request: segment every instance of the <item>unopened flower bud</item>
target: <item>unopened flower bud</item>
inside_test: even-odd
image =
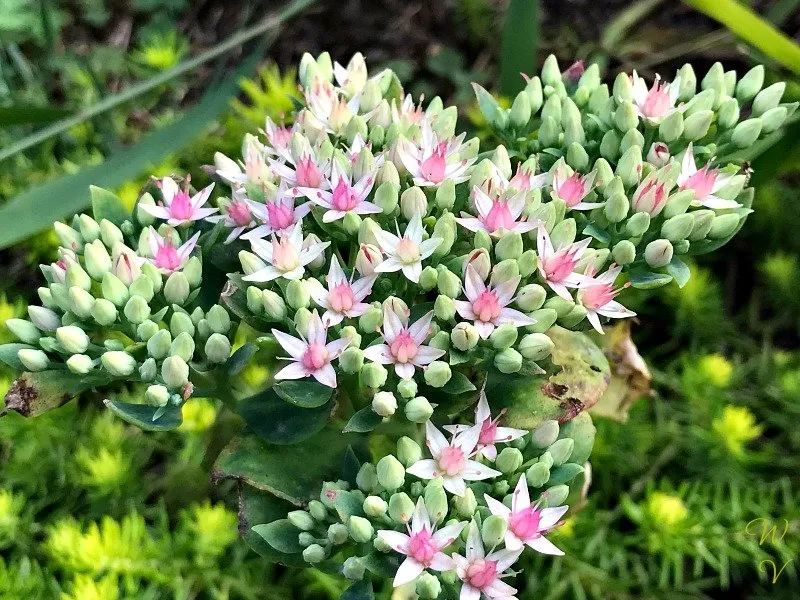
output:
[[[147,382],[152,381],[155,379],[158,372],[156,361],[152,358],[147,358],[139,367],[139,374],[142,381]]]
[[[661,228],[661,236],[671,242],[676,242],[687,238],[690,234],[694,225],[694,218],[691,214],[685,213],[667,219],[663,224]]]
[[[358,373],[364,367],[364,356],[363,351],[356,347],[348,347],[341,355],[339,359],[339,365],[343,372],[352,374],[353,373]]]
[[[356,348],[360,348],[362,340],[362,336],[360,335],[355,327],[351,325],[347,325],[341,329],[339,337],[342,339],[349,339],[349,343],[348,347]]]
[[[245,275],[250,275],[261,269],[263,269],[266,265],[259,257],[252,253],[244,250],[239,252],[238,257]]]
[[[618,130],[625,133],[638,126],[639,118],[633,105],[630,101],[624,101],[617,108],[614,119],[615,124]]]
[[[340,545],[345,543],[349,536],[347,526],[341,523],[334,523],[329,526],[327,533],[328,540],[334,545]]]
[[[671,243],[665,239],[659,239],[649,243],[646,247],[644,253],[645,260],[649,266],[656,268],[666,266],[671,261],[673,254],[673,248]]]
[[[264,310],[266,318],[273,321],[280,321],[286,318],[287,312],[286,302],[275,292],[271,290],[264,290],[260,292],[262,306]]]
[[[164,286],[164,296],[168,303],[173,304],[182,305],[188,298],[191,291],[187,277],[180,271],[172,273],[168,278]]]
[[[752,104],[752,115],[757,118],[778,105],[785,90],[786,85],[783,81],[775,83],[760,91],[756,96]]]
[[[308,512],[301,510],[294,510],[296,511],[291,511],[287,514],[287,518],[292,525],[301,531],[311,531],[315,526],[314,520]]]
[[[678,70],[678,75],[680,79],[679,96],[679,100],[684,102],[690,99],[695,95],[697,79],[691,64],[685,64]]]
[[[312,544],[303,550],[302,554],[305,561],[310,564],[316,564],[322,562],[325,558],[325,551],[323,547],[318,544]]]
[[[378,496],[368,496],[364,501],[362,507],[366,515],[370,517],[377,518],[383,516],[389,508],[387,502]]]
[[[568,437],[556,441],[548,447],[547,451],[552,458],[552,462],[553,466],[559,466],[565,463],[571,455],[574,448],[574,440]]]
[[[148,319],[151,313],[150,307],[145,299],[140,296],[132,296],[125,305],[123,312],[127,320],[132,323],[137,325]]]
[[[375,268],[382,262],[383,258],[381,252],[376,246],[368,244],[361,244],[356,258],[355,267],[362,276],[367,276],[375,273]]]
[[[449,210],[453,208],[456,199],[455,182],[451,179],[447,179],[438,186],[435,195],[435,202],[438,208],[444,210]]]
[[[740,148],[746,148],[753,144],[760,136],[762,128],[762,123],[761,118],[751,118],[741,122],[735,127],[731,136],[731,140],[736,147]]]
[[[356,235],[361,225],[362,219],[356,212],[347,212],[341,222],[344,231],[350,236]],[[315,268],[322,266],[321,264]]]
[[[627,187],[633,187],[639,180],[642,161],[641,148],[637,146],[632,146],[624,153],[617,164],[615,174],[620,177],[623,183]]]
[[[129,291],[130,295],[140,297],[149,303],[153,298],[155,293],[152,281],[147,275],[141,274],[130,284]]]
[[[407,303],[398,297],[394,296],[390,296],[384,301],[382,306],[384,310],[388,309],[395,313],[402,321],[407,318],[410,312]]]
[[[477,509],[477,501],[474,493],[472,489],[468,487],[464,495],[459,497],[457,496],[454,501],[455,508],[459,516],[465,519],[469,519],[473,518]]]
[[[61,320],[57,313],[50,309],[39,306],[32,305],[28,307],[28,314],[31,321],[36,327],[43,331],[56,331],[61,325]]]
[[[697,241],[703,239],[708,235],[715,217],[715,213],[712,209],[695,210],[691,213],[695,221],[692,231],[689,237],[689,241]]]
[[[741,220],[740,216],[731,212],[730,214],[719,215],[713,219],[711,227],[708,233],[708,237],[712,239],[726,239],[735,232]]]
[[[536,488],[541,487],[546,484],[550,477],[550,469],[548,465],[541,462],[537,462],[528,469],[525,474],[526,480],[529,486]]]
[[[622,240],[613,247],[612,254],[614,262],[623,266],[632,263],[636,257],[636,248],[633,243],[628,240]]]
[[[397,456],[400,462],[407,468],[411,466],[420,460],[422,456],[422,452],[420,446],[413,440],[406,436],[402,436],[397,443]]]
[[[522,453],[519,449],[511,447],[505,447],[498,455],[495,461],[496,468],[505,474],[511,474],[517,471],[523,463],[524,459]]]
[[[36,344],[39,340],[41,336],[39,329],[31,322],[23,319],[11,318],[6,321],[5,324],[9,331],[22,342],[28,344]]]
[[[562,484],[551,486],[545,491],[549,506],[556,506],[563,505],[569,494],[569,486]]]
[[[367,217],[363,219],[358,232],[358,240],[360,244],[367,244],[377,248],[379,244],[377,240],[377,236],[382,229],[372,218]]]
[[[522,356],[528,360],[539,361],[544,359],[551,355],[554,345],[551,339],[546,335],[542,333],[532,333],[524,336],[521,340],[518,349]]]
[[[433,233],[431,237],[437,239],[441,240],[436,247],[432,256],[432,260],[436,261],[446,256],[451,250],[456,238],[456,223],[454,214],[450,212],[445,212],[435,223]]]
[[[378,389],[382,388],[386,381],[388,374],[387,368],[380,364],[372,362],[364,365],[361,371],[362,382],[369,388]]]
[[[659,168],[664,166],[669,163],[670,155],[668,146],[662,142],[656,142],[651,145],[647,155],[647,161]]]
[[[206,342],[204,348],[205,354],[209,361],[220,364],[226,362],[230,356],[231,350],[231,343],[225,335],[218,333],[213,333]]]
[[[448,505],[447,496],[443,487],[442,478],[438,477],[429,481],[425,487],[424,496],[424,504],[433,523],[440,523],[444,521],[448,511]]]
[[[35,349],[24,348],[17,351],[17,357],[26,369],[31,372],[35,372],[44,370],[48,367],[50,362],[48,357],[43,351]]]
[[[483,521],[481,529],[481,534],[484,544],[488,547],[494,547],[501,543],[505,536],[507,529],[507,522],[506,518],[500,515],[490,515]]]
[[[82,375],[90,372],[94,366],[94,361],[89,356],[82,354],[73,354],[66,362],[67,367],[71,373]]]
[[[491,272],[491,284],[494,286],[501,284],[519,276],[520,275],[518,261],[509,259],[508,260],[504,260],[494,266]]]
[[[56,331],[56,338],[67,352],[71,354],[80,354],[86,351],[90,342],[89,337],[81,327],[74,326],[59,327]]]
[[[92,281],[90,277],[77,261],[72,261],[67,265],[66,274],[66,284],[69,286],[73,286],[78,287],[84,290],[89,291],[91,287]]]
[[[100,223],[100,235],[103,242],[108,248],[113,248],[115,244],[123,242],[124,237],[120,229],[115,224],[104,218]]]
[[[435,388],[441,388],[449,381],[452,376],[452,372],[448,363],[441,361],[433,361],[424,372],[424,378],[427,384]]]
[[[458,322],[449,335],[454,347],[464,352],[468,351],[476,347],[480,338],[476,328],[471,323],[463,322]]]
[[[423,600],[429,600],[438,598],[442,589],[441,581],[434,575],[424,571],[416,580],[415,589],[416,595]]]
[[[393,494],[389,500],[389,514],[392,520],[398,524],[405,524],[410,520],[414,512],[415,506],[410,497],[406,493],[402,492]]]
[[[508,374],[518,372],[522,366],[522,355],[516,350],[512,348],[508,348],[495,355],[494,360],[495,367],[502,373]]]
[[[383,321],[383,316],[381,308],[372,307],[359,317],[359,329],[365,334],[373,334],[378,330]]]
[[[454,301],[450,297],[443,295],[439,295],[434,304],[434,313],[437,318],[443,321],[448,321],[454,317],[456,312]]]
[[[633,215],[632,215],[625,225],[625,230],[627,234],[633,237],[637,237],[643,235],[649,227],[650,221],[650,215],[646,212],[639,212]]]
[[[411,220],[415,214],[424,217],[427,213],[427,199],[422,189],[416,186],[414,186],[405,190],[402,194],[400,200],[400,204],[402,212],[406,219]]]
[[[736,98],[741,102],[747,102],[753,99],[759,92],[763,86],[764,78],[764,69],[763,65],[759,65],[749,70],[743,77],[739,79],[736,85]]]
[[[380,460],[377,464],[377,476],[379,484],[385,489],[390,492],[402,487],[405,481],[405,469],[398,459],[392,455],[387,455]]]
[[[121,377],[131,375],[134,371],[137,364],[135,359],[124,351],[109,351],[101,355],[100,359],[103,366],[112,376]]]
[[[324,521],[327,516],[327,510],[323,504],[317,500],[311,500],[308,505],[308,509],[309,513],[315,520],[320,521]]]
[[[512,169],[509,155],[507,149],[502,145],[498,145],[493,152],[491,157],[491,161],[503,175],[506,179],[510,179],[512,175]]]
[[[192,336],[184,332],[175,337],[171,343],[169,353],[174,356],[178,356],[188,363],[191,360],[195,350],[195,344]]]
[[[182,270],[191,288],[195,288],[199,286],[202,280],[202,262],[198,256],[192,256],[187,261]]]
[[[288,282],[285,293],[288,304],[294,309],[307,308],[310,304],[310,292],[309,285],[304,280],[296,279]]]
[[[189,374],[189,367],[185,360],[179,356],[172,355],[166,358],[162,365],[161,374],[163,379],[167,386],[173,389],[177,389],[181,388],[188,382]]]
[[[111,302],[120,308],[124,306],[130,296],[126,285],[116,276],[112,272],[107,272],[103,277],[101,286],[103,297]]]
[[[386,391],[382,391],[375,394],[372,401],[372,410],[381,417],[390,417],[395,413],[398,403],[393,393]]]
[[[604,159],[614,163],[620,155],[620,147],[621,139],[619,133],[612,129],[603,134],[599,148],[600,154]]]
[[[86,266],[86,270],[93,279],[100,281],[105,273],[111,270],[112,264],[111,257],[106,248],[99,239],[85,246],[84,255]]]
[[[714,118],[714,112],[710,110],[698,111],[688,116],[684,120],[684,129],[683,136],[686,140],[695,141],[705,137]]]
[[[500,260],[512,259],[513,260],[519,259],[523,250],[523,244],[521,234],[517,232],[508,232],[501,237],[495,246],[495,256]]]
[[[671,143],[679,139],[684,134],[684,119],[683,114],[679,111],[675,111],[667,116],[659,125],[658,131],[660,139],[667,143]]]
[[[348,529],[350,537],[357,543],[365,543],[370,541],[374,535],[374,531],[371,523],[365,518],[354,515],[348,519]]]
[[[78,224],[81,236],[85,242],[92,242],[96,240],[100,237],[100,226],[92,217],[86,214],[82,214],[78,216]]]
[[[360,581],[364,576],[366,569],[362,559],[355,556],[351,556],[344,561],[342,568],[342,573],[344,577],[351,581]]]
[[[69,226],[61,222],[55,222],[53,225],[56,235],[59,239],[60,245],[68,249],[79,251],[83,246],[83,240],[79,232],[76,231]]]
[[[539,309],[543,305],[547,295],[546,291],[541,285],[535,284],[529,284],[524,286],[519,290],[515,300],[518,307],[523,311],[528,312]]]
[[[378,485],[377,472],[375,466],[371,463],[364,463],[361,467],[356,477],[356,483],[358,488],[363,491],[368,493],[376,489]]]
[[[399,190],[400,180],[396,165],[387,159],[378,170],[376,175],[375,184],[379,188],[385,183],[391,183]],[[390,211],[383,210],[386,212],[390,212],[395,209],[392,207]],[[395,199],[395,207],[397,201]]]
[[[155,217],[142,207],[147,206],[155,206],[156,203],[152,195],[149,192],[142,195],[138,200],[136,206],[136,219],[141,226],[146,228],[155,222]],[[219,170],[239,170],[238,164],[234,161],[220,153],[216,152],[214,156],[215,167]]]
[[[404,412],[407,419],[412,422],[419,423],[424,423],[429,420],[433,413],[434,409],[426,398],[419,396],[408,401],[404,408]]]
[[[494,329],[489,338],[495,350],[504,350],[511,347],[516,342],[518,333],[516,327],[510,324],[502,324]]]

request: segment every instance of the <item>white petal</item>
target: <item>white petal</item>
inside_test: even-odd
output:
[[[312,372],[311,374],[318,382],[331,388],[336,389],[337,385],[336,372],[330,363],[327,363],[317,370]]]
[[[414,377],[415,368],[412,363],[395,363],[395,371],[398,377],[405,380],[410,380]]]
[[[561,506],[542,509],[540,514],[539,529],[541,531],[545,531],[554,527],[565,513],[569,510],[569,506]]]
[[[468,460],[462,472],[462,475],[464,479],[472,481],[483,480],[499,476],[500,472],[476,461],[472,460]]]
[[[397,587],[413,581],[423,572],[425,568],[423,565],[412,558],[408,557],[404,561],[399,568],[396,574],[392,586]]]
[[[430,330],[430,325],[434,315],[433,311],[430,311],[409,326],[409,332],[413,340],[418,346],[422,344],[427,337]]]
[[[426,444],[433,456],[436,457],[440,455],[443,449],[449,445],[444,435],[428,420],[426,423]]]
[[[484,497],[488,507],[493,515],[498,515],[507,518],[511,514],[511,510],[499,501],[493,498],[487,494],[485,494]],[[522,477],[524,478],[524,474]]]
[[[365,358],[373,362],[381,364],[391,364],[395,361],[391,354],[389,346],[385,344],[377,344],[379,345],[368,346],[363,352]]]
[[[435,461],[431,459],[422,459],[406,469],[407,473],[415,476],[421,479],[433,479],[438,476],[438,473]]]
[[[409,536],[401,532],[389,530],[381,530],[377,532],[377,537],[379,538],[392,548],[396,552],[404,554],[406,553],[409,540]]]
[[[459,600],[480,600],[481,593],[480,590],[471,586],[466,583],[463,583],[461,589]]]
[[[292,362],[275,374],[275,380],[288,379],[301,379],[308,376],[308,371],[300,362]]]
[[[527,430],[505,427],[498,427],[495,434],[494,442],[499,443],[506,443],[522,437],[528,433]]]
[[[541,553],[551,555],[563,556],[564,552],[559,549],[551,542],[544,537],[542,536],[527,540],[526,543],[529,547]]]
[[[421,262],[415,262],[415,263],[403,265],[401,269],[403,273],[408,279],[414,283],[418,283],[421,275],[422,269]]]
[[[433,536],[433,539],[437,546],[441,549],[448,547],[456,540],[466,526],[468,522],[458,522],[444,527],[435,532]]]
[[[417,366],[425,366],[445,355],[446,351],[429,346],[419,346],[417,353],[413,360],[413,364]]]
[[[523,474],[520,478],[513,493],[512,500],[512,508],[513,512],[519,512],[530,507],[530,497],[526,478]]]
[[[464,288],[466,296],[470,301],[474,301],[476,299],[486,290],[486,286],[477,271],[472,264],[468,264],[465,271],[465,283]]]
[[[456,569],[456,564],[453,559],[440,552],[434,555],[430,562],[429,568],[436,571],[450,571]]]
[[[464,479],[460,477],[443,477],[442,482],[444,489],[458,497],[463,497],[466,492],[466,487]]]

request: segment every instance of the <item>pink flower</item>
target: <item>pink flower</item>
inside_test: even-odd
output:
[[[600,316],[611,318],[625,318],[635,316],[635,313],[627,309],[614,299],[623,288],[631,284],[627,283],[621,288],[614,289],[613,284],[622,270],[621,266],[612,265],[607,272],[593,279],[582,288],[578,293],[579,302],[587,309],[587,318],[594,328],[600,333],[604,333],[600,321]],[[587,275],[591,277],[592,273],[588,271]]]
[[[633,100],[634,107],[641,118],[653,125],[657,125],[673,112],[682,108],[676,108],[675,104],[680,93],[680,76],[671,83],[661,83],[659,74],[656,76],[652,87],[648,90],[646,82],[634,70],[632,76]]]
[[[677,182],[680,190],[690,189],[694,191],[693,206],[702,206],[712,209],[726,209],[737,208],[741,206],[737,201],[720,198],[714,194],[730,183],[734,176],[729,174],[722,174],[718,168],[711,168],[710,162],[698,171],[694,158],[692,144],[690,143],[685,152],[681,166],[681,171],[678,177]]]
[[[194,249],[200,235],[200,231],[196,233],[180,247],[176,248],[171,241],[160,236],[155,229],[151,227],[148,234],[148,240],[150,252],[152,256],[151,262],[163,273],[168,274],[180,269],[183,267]],[[120,258],[124,256],[128,258],[127,253],[121,253]],[[128,268],[135,268],[131,265],[127,265]]]
[[[540,274],[553,291],[560,296],[571,301],[572,297],[567,288],[579,288],[587,284],[591,279],[581,273],[575,273],[575,269],[582,255],[591,242],[590,237],[560,249],[555,250],[548,234],[544,227],[540,227],[538,232],[537,245]]]
[[[271,160],[271,168],[287,187],[300,187],[318,189],[328,189],[329,184],[328,177],[331,166],[331,160],[322,161],[313,148],[305,148],[297,158],[287,150],[281,154],[281,160]]]
[[[224,214],[220,215],[213,215],[205,219],[213,223],[223,222],[224,226],[232,229],[224,243],[229,244],[240,237],[244,231],[250,228],[255,227],[257,223],[255,213],[257,205],[249,200],[235,189],[230,203],[224,207]]]
[[[647,161],[658,168],[666,166],[670,160],[670,153],[669,148],[664,142],[656,142],[651,145],[647,155]]]
[[[594,171],[584,176],[577,173],[568,174],[567,168],[562,164],[555,168],[553,175],[553,191],[556,197],[564,201],[569,209],[581,211],[584,210],[591,210],[603,205],[603,203],[585,202],[583,200],[593,189],[596,172]]]
[[[425,569],[429,568],[438,571],[455,570],[455,564],[451,558],[443,554],[442,550],[452,544],[467,524],[466,522],[459,522],[448,525],[437,531],[431,526],[430,517],[421,496],[417,502],[407,534],[390,530],[379,530],[376,536],[397,552],[407,557],[400,566],[393,581],[393,586],[397,587],[415,580]]]
[[[506,549],[512,551],[520,550],[526,545],[541,553],[560,556],[565,554],[543,535],[553,529],[561,518],[568,510],[569,506],[563,506],[541,509],[538,502],[531,506],[528,487],[526,479],[524,475],[519,479],[512,497],[512,509],[488,495],[484,496],[486,503],[493,515],[497,515],[505,518],[508,525],[507,532],[504,540]]]
[[[482,230],[495,237],[500,237],[508,232],[524,233],[535,229],[538,225],[538,221],[531,222],[518,220],[525,207],[526,201],[524,193],[518,193],[508,198],[497,196],[492,199],[477,186],[473,187],[473,200],[479,216],[475,217],[462,211],[462,217],[455,220],[469,231],[476,232]]]
[[[433,458],[418,461],[407,469],[407,473],[423,479],[431,479],[442,477],[443,488],[457,496],[464,496],[466,489],[466,481],[479,481],[499,476],[502,473],[471,459],[476,453],[476,448],[480,436],[481,426],[476,425],[454,435],[449,444],[442,433],[430,421],[426,422],[426,444]]]
[[[304,267],[319,257],[330,244],[330,242],[312,243],[307,247],[303,247],[303,237],[300,223],[298,223],[288,233],[284,232],[277,237],[273,234],[272,240],[268,241],[257,239],[251,240],[251,245],[254,252],[268,264],[255,272],[243,277],[244,281],[265,282],[282,277],[288,279],[298,279],[302,277],[305,271]]]
[[[379,364],[394,364],[396,374],[403,379],[411,379],[417,367],[422,368],[444,355],[446,351],[423,345],[430,332],[430,326],[433,316],[433,311],[429,312],[409,326],[407,318],[402,318],[386,303],[383,310],[383,325],[381,333],[385,343],[370,346],[364,350],[364,357]]]
[[[421,141],[417,144],[404,138],[400,140],[397,148],[399,157],[413,178],[414,184],[418,186],[437,186],[447,179],[452,179],[456,184],[470,179],[467,173],[470,166],[475,162],[474,158],[460,160],[459,155],[466,134],[462,133],[458,136],[441,141],[428,120],[423,120],[421,130]]]
[[[339,357],[351,341],[350,338],[341,338],[326,344],[327,330],[315,309],[307,327],[306,336],[299,339],[277,330],[273,329],[272,333],[280,344],[292,357],[284,359],[293,361],[275,374],[275,380],[288,379],[299,379],[312,376],[319,382],[331,388],[336,388],[337,383],[336,374],[331,362]]]
[[[242,236],[246,240],[254,240],[261,239],[269,235],[287,233],[300,223],[302,219],[311,211],[312,203],[308,202],[295,206],[296,199],[286,189],[283,185],[277,189],[275,200],[269,200],[263,204],[251,202],[249,205],[255,215],[262,224]]]
[[[464,318],[473,320],[479,335],[484,339],[488,338],[497,325],[510,324],[516,327],[520,327],[534,324],[536,321],[519,311],[507,307],[512,301],[521,279],[518,275],[491,287],[486,285],[472,264],[468,264],[465,270],[464,291],[468,301],[458,300],[454,302],[458,314]]]
[[[417,212],[409,222],[402,236],[397,228],[397,236],[381,229],[375,232],[376,238],[387,258],[376,267],[375,271],[379,273],[401,271],[411,282],[418,283],[422,270],[422,261],[432,255],[441,242],[441,238],[433,237],[423,241],[423,229],[421,217]]]
[[[652,216],[657,216],[663,209],[669,197],[669,191],[666,182],[659,181],[657,173],[650,173],[639,185],[635,191],[632,198],[631,205],[634,212],[646,212]]]
[[[413,98],[410,94],[404,96],[402,101],[399,106],[394,98],[391,103],[391,118],[392,122],[403,126],[402,129],[412,124],[421,124],[425,116],[425,112],[421,105],[423,99],[420,97],[420,106],[415,106]]]
[[[504,189],[511,188],[522,192],[526,192],[543,187],[548,179],[548,174],[544,173],[536,175],[522,167],[522,163],[520,163],[514,176],[508,182]]]
[[[303,113],[306,122],[311,126],[331,133],[335,133],[348,123],[353,116],[357,115],[360,102],[360,94],[356,94],[348,101],[342,97],[331,83],[320,78],[316,78],[305,94],[307,108]]]
[[[268,141],[272,148],[280,152],[288,150],[290,144],[293,131],[293,127],[280,126],[276,124],[267,116],[265,124],[265,133]]]
[[[496,443],[506,443],[522,437],[527,434],[527,430],[498,426],[499,420],[505,411],[501,412],[493,421],[491,417],[489,404],[485,393],[482,389],[475,413],[475,426],[480,425],[480,433],[477,446],[477,457],[484,457],[493,462],[497,456]],[[467,425],[445,425],[444,429],[451,433],[455,434],[465,431],[471,427]]]
[[[328,288],[327,290],[320,285],[312,287],[311,296],[318,305],[326,309],[322,319],[327,326],[338,325],[345,317],[352,318],[359,317],[369,309],[370,305],[363,301],[369,294],[377,276],[373,275],[353,281],[348,280],[338,261],[337,257],[333,255],[327,279]]]
[[[218,212],[218,208],[201,208],[207,201],[214,187],[213,183],[202,190],[191,198],[189,194],[189,176],[185,180],[184,190],[180,189],[175,181],[168,177],[163,178],[158,184],[165,202],[158,205],[139,204],[141,208],[153,216],[166,221],[169,225],[177,226],[186,224],[203,219],[212,214]]]
[[[503,582],[501,578],[512,575],[504,572],[517,561],[522,551],[521,549],[514,551],[507,549],[490,553],[486,555],[478,526],[474,521],[470,525],[468,539],[466,545],[466,557],[455,553],[451,556],[456,564],[456,572],[462,584],[459,600],[478,600],[482,596],[488,600],[514,600],[517,590],[511,586]]]
[[[375,179],[375,172],[366,173],[357,183],[352,183],[350,177],[338,165],[334,165],[332,177],[327,187],[330,191],[319,189],[303,187],[292,188],[288,193],[295,196],[304,194],[315,203],[327,209],[322,218],[323,222],[327,223],[342,219],[347,213],[364,214],[374,214],[381,213],[382,209],[373,203],[366,200],[373,187]]]

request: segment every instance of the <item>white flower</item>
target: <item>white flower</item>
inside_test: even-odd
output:
[[[406,556],[404,562],[400,565],[393,582],[394,588],[414,580],[427,568],[439,571],[454,570],[456,565],[453,560],[441,551],[452,544],[467,524],[466,522],[459,522],[448,525],[437,531],[433,527],[422,497],[419,497],[411,521],[408,535],[400,532],[389,530],[381,530],[377,532],[377,536],[394,550]]]
[[[680,76],[670,83],[662,83],[658,74],[655,78],[652,87],[648,89],[645,80],[639,77],[637,73],[633,71],[632,78],[633,100],[634,108],[640,117],[653,125],[657,125],[676,110],[682,110],[683,106],[676,108],[675,104],[680,94]]]
[[[277,238],[273,235],[272,240],[268,242],[264,240],[251,240],[251,245],[254,252],[268,264],[263,268],[243,277],[244,281],[265,282],[282,277],[289,279],[300,279],[304,273],[304,267],[319,257],[330,244],[330,242],[313,243],[307,248],[303,248],[303,238],[300,222],[288,233],[281,233]]]
[[[534,229],[539,225],[539,221],[531,221],[519,220],[526,204],[525,192],[517,193],[508,198],[498,195],[492,199],[478,187],[474,186],[472,194],[473,199],[478,216],[474,217],[468,213],[462,212],[461,217],[455,220],[469,231],[477,232],[482,230],[498,238],[509,232],[525,233]]]
[[[207,201],[214,187],[213,183],[201,190],[193,196],[189,196],[189,179],[187,175],[183,191],[180,189],[175,181],[169,177],[163,178],[159,183],[164,202],[160,205],[140,204],[140,208],[158,219],[166,220],[169,225],[176,226],[186,224],[203,219],[219,211],[217,208],[202,208]]]
[[[274,200],[267,200],[264,204],[252,202],[249,205],[255,215],[262,224],[242,236],[242,239],[249,240],[261,239],[272,234],[281,234],[289,232],[311,211],[312,203],[308,202],[295,206],[295,197],[288,193],[283,184],[278,189]]]
[[[477,458],[483,457],[494,462],[497,456],[496,443],[506,443],[522,437],[527,434],[528,430],[498,426],[498,421],[502,417],[503,411],[493,420],[491,416],[489,404],[485,393],[482,389],[475,413],[475,426],[480,426],[480,433],[477,446]],[[453,434],[464,432],[472,426],[466,425],[445,425],[444,429]]]
[[[418,284],[422,269],[422,261],[430,256],[442,241],[441,238],[429,238],[423,242],[423,230],[421,217],[417,212],[411,219],[401,237],[398,226],[397,235],[392,234],[384,230],[377,230],[375,233],[377,240],[387,257],[383,262],[376,267],[376,272],[395,272],[401,270],[410,281]]]
[[[155,229],[150,227],[148,234],[148,244],[152,257],[151,262],[163,273],[168,274],[180,269],[183,267],[194,249],[201,232],[195,233],[192,237],[179,247],[177,248],[167,239],[159,235]],[[127,253],[121,253],[120,258],[124,254],[127,258]]]
[[[280,344],[292,357],[284,359],[293,361],[275,374],[275,380],[288,379],[299,379],[312,376],[319,382],[331,388],[336,388],[337,383],[336,374],[331,362],[340,356],[350,342],[350,338],[341,338],[326,344],[327,330],[315,309],[308,324],[305,338],[299,339],[280,331],[273,329],[272,333]]]
[[[568,510],[569,506],[563,506],[548,508],[539,508],[539,504],[531,505],[528,487],[526,479],[524,475],[520,477],[512,497],[512,509],[488,495],[484,496],[488,507],[493,515],[497,515],[506,519],[508,526],[505,538],[505,548],[512,551],[520,550],[526,545],[541,553],[559,556],[565,554],[543,535],[553,529]]]
[[[544,227],[540,227],[538,231],[537,246],[540,273],[547,284],[562,298],[572,301],[572,297],[567,288],[579,288],[590,283],[591,279],[584,274],[576,273],[575,269],[581,257],[591,242],[590,237],[562,248],[555,250],[548,234]]]
[[[255,213],[257,204],[247,199],[239,189],[233,191],[233,197],[230,203],[224,209],[224,214],[211,216],[206,218],[207,221],[214,223],[222,222],[224,226],[232,229],[224,243],[229,244],[240,237],[246,230],[257,225]]]
[[[562,162],[554,169],[552,185],[554,193],[556,197],[564,201],[569,209],[581,211],[586,210],[591,210],[598,207],[603,206],[603,202],[584,202],[584,198],[590,193],[594,186],[594,182],[596,175],[596,171],[593,171],[587,175],[582,176],[576,172],[569,174],[567,167]]]
[[[714,194],[730,183],[734,175],[721,173],[718,168],[711,168],[711,162],[707,163],[701,170],[697,169],[694,158],[692,144],[690,143],[686,150],[682,161],[681,168],[677,183],[680,190],[690,189],[694,191],[693,206],[702,206],[712,209],[728,209],[737,208],[741,206],[737,201],[720,198]]]
[[[322,317],[323,322],[328,326],[340,324],[344,317],[353,318],[359,317],[369,309],[370,305],[362,301],[370,294],[376,275],[368,276],[352,281],[348,280],[338,261],[337,257],[333,255],[327,279],[327,290],[320,285],[313,286],[311,290],[311,296],[318,305],[326,310]]]
[[[455,553],[451,556],[456,564],[457,575],[462,582],[459,600],[477,600],[482,596],[488,600],[515,600],[516,589],[501,581],[501,577],[510,576],[504,572],[516,562],[523,550],[512,551],[507,549],[490,553],[486,555],[478,526],[474,521],[470,525],[465,557]]]
[[[466,134],[464,133],[450,139],[440,140],[432,127],[429,119],[424,119],[421,123],[421,139],[418,144],[401,137],[397,146],[399,158],[412,176],[414,184],[418,186],[436,186],[440,184],[446,179],[450,179],[457,183],[469,180],[468,170],[476,159],[460,159],[459,155]]]
[[[332,177],[327,186],[330,190],[301,187],[293,188],[288,192],[293,195],[305,195],[313,202],[327,209],[322,218],[323,222],[327,223],[342,219],[347,213],[364,214],[374,214],[381,213],[382,209],[373,203],[366,200],[373,187],[375,179],[375,172],[366,173],[358,182],[351,182],[350,176],[343,171],[339,165],[335,164],[333,168]]]
[[[466,491],[466,481],[478,481],[500,476],[500,472],[471,459],[474,455],[480,435],[481,427],[477,425],[455,434],[449,444],[444,436],[429,420],[426,424],[426,444],[433,458],[418,461],[407,469],[408,473],[423,479],[431,479],[442,476],[443,487],[449,492],[458,496],[463,496]]]
[[[614,282],[622,270],[622,266],[616,266],[612,264],[608,271],[601,275],[593,278],[578,291],[578,300],[587,310],[587,318],[594,328],[600,333],[604,333],[600,321],[600,316],[611,318],[625,318],[637,315],[613,299],[626,287],[631,283],[627,283],[621,288],[614,289]],[[591,271],[586,274],[592,276]]]
[[[383,310],[383,323],[381,334],[385,343],[369,346],[364,351],[365,358],[381,364],[394,364],[396,374],[403,379],[411,379],[417,367],[422,368],[444,355],[445,351],[422,344],[429,335],[433,312],[432,310],[409,326],[406,318],[401,319],[397,314],[387,303]]]

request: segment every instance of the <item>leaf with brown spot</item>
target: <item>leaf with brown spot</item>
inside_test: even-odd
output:
[[[60,406],[88,387],[81,382],[81,377],[67,372],[50,370],[35,373],[27,372],[21,374],[5,395],[5,408],[0,414],[5,414],[10,411],[15,411],[26,417],[36,416],[50,410]]]

